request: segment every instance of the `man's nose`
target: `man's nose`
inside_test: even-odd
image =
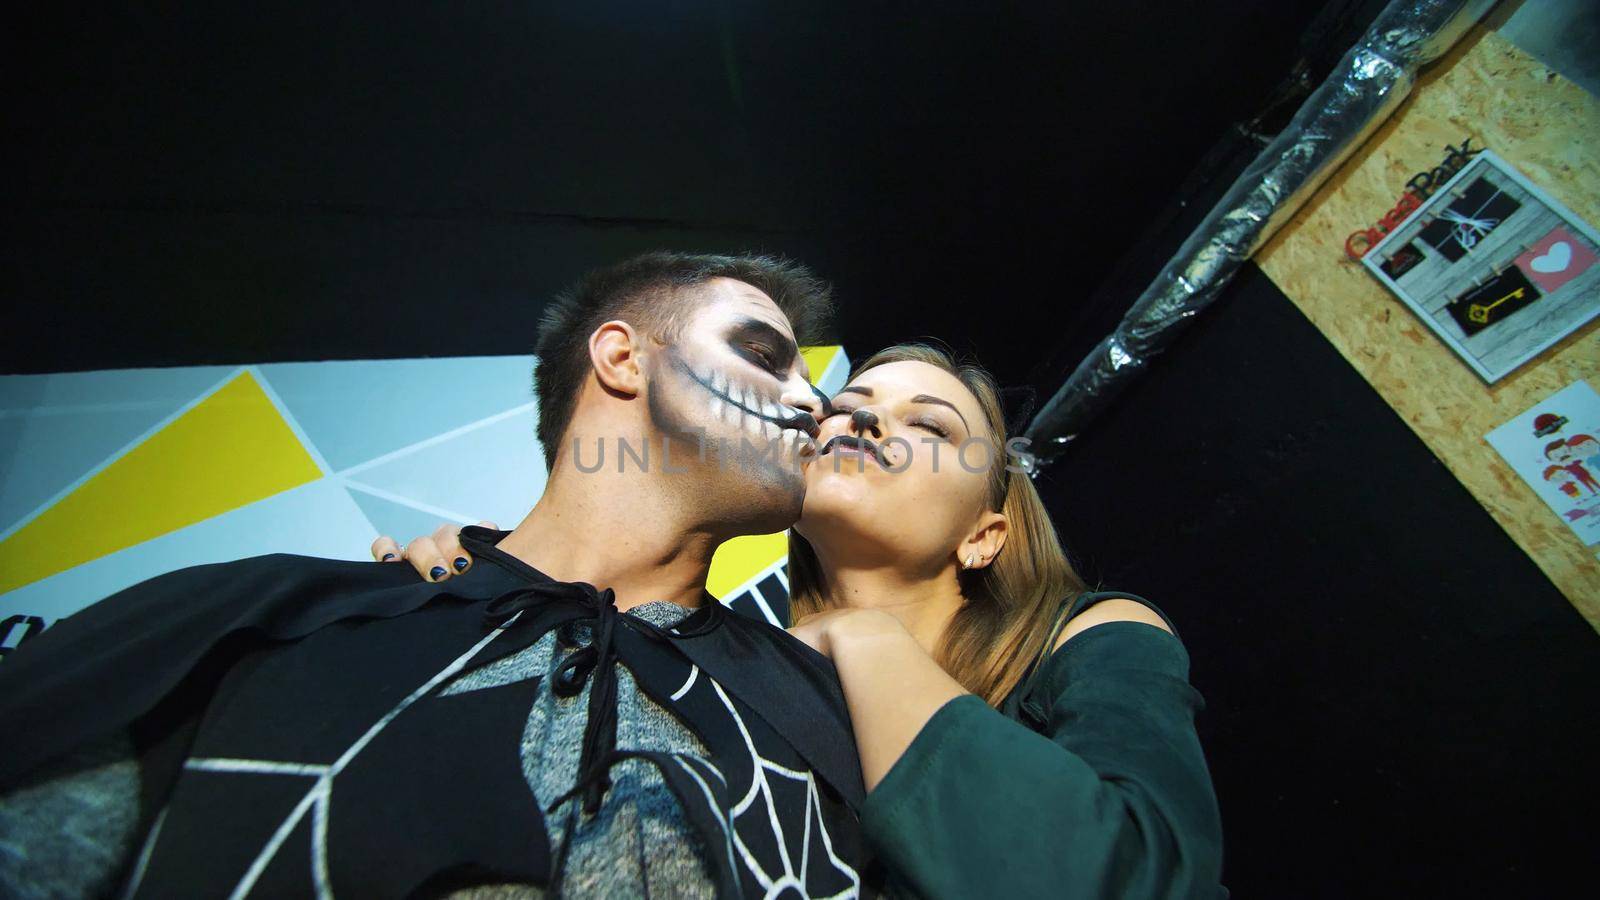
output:
[[[807,382],[801,381],[803,388],[787,384],[779,400],[786,406],[804,413],[806,415],[792,417],[791,425],[808,434],[812,439],[816,439],[820,431],[819,420],[826,416],[827,398]]]
[[[827,395],[814,385],[800,377],[796,376],[785,383],[780,395],[779,401],[790,407],[805,411],[818,420],[826,417],[832,411]]]

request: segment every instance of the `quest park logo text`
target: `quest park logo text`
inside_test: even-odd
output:
[[[1436,190],[1450,180],[1481,148],[1470,148],[1470,137],[1463,140],[1459,148],[1446,144],[1448,152],[1438,167],[1418,173],[1406,182],[1406,187],[1395,206],[1381,217],[1375,225],[1354,231],[1347,237],[1344,248],[1348,258],[1359,260],[1387,234],[1396,228]]]

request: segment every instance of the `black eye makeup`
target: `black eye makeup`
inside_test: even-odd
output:
[[[782,379],[783,374],[799,355],[798,347],[785,335],[769,323],[749,317],[736,323],[730,331],[728,339],[735,351],[761,368]]]
[[[771,348],[761,344],[749,343],[744,348],[747,356],[760,367],[775,375],[781,376],[781,371],[776,362],[776,353]]]

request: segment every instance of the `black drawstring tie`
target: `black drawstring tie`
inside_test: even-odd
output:
[[[587,583],[550,582],[533,585],[496,597],[485,607],[485,623],[500,629],[511,627],[520,613],[556,597],[577,601],[591,613],[577,616],[565,625],[589,624],[595,636],[592,643],[575,651],[550,671],[549,682],[553,694],[568,699],[579,694],[591,674],[595,677],[589,698],[577,783],[583,786],[583,813],[594,815],[611,783],[602,761],[615,747],[617,695],[614,640],[619,616],[612,589],[597,590]],[[652,625],[640,620],[637,624],[656,632]]]
[[[568,699],[580,693],[587,679],[593,675],[577,778],[572,788],[550,804],[547,813],[581,794],[583,814],[595,816],[612,782],[608,771],[618,762],[638,754],[616,750],[617,711],[616,652],[614,641],[619,623],[648,638],[657,641],[706,633],[720,621],[715,608],[705,622],[692,629],[676,632],[664,630],[638,617],[623,615],[615,605],[615,593],[609,588],[600,591],[588,583],[550,581],[529,585],[498,596],[485,606],[485,625],[503,629],[514,627],[524,611],[557,599],[576,601],[587,610],[564,622],[563,630],[577,624],[590,625],[594,636],[592,643],[575,651],[553,668],[548,678],[554,695]],[[568,821],[553,866],[550,885],[558,897],[570,840],[579,822],[575,808],[569,807]]]

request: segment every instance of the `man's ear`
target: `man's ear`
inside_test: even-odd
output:
[[[636,396],[641,392],[644,378],[639,353],[641,347],[638,334],[626,321],[612,320],[604,323],[591,334],[589,341],[589,351],[592,365],[600,384],[610,392],[629,397]]]

